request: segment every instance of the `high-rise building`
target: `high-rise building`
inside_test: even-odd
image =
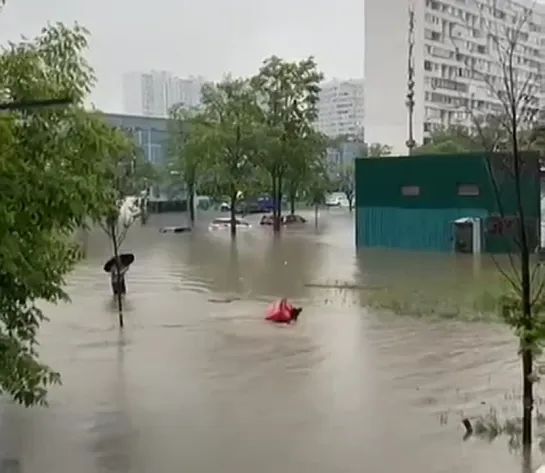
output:
[[[321,84],[321,89],[318,106],[318,119],[316,127],[319,131],[332,138],[343,135],[347,135],[355,137],[363,140],[364,101],[364,88],[362,79],[340,80],[334,79],[334,80]]]
[[[124,110],[127,114],[160,117],[166,117],[170,108],[176,103],[189,108],[199,106],[201,97],[201,88],[205,81],[202,77],[179,78],[169,72],[161,71],[152,71],[147,73],[135,72],[124,74],[123,82]]]
[[[479,114],[485,115],[503,111],[501,103],[491,90],[490,83],[498,83],[504,74],[499,63],[498,43],[505,46],[509,28],[517,28],[523,15],[529,15],[520,28],[519,45],[515,60],[515,68],[520,79],[529,82],[535,103],[542,107],[545,96],[545,7],[530,0],[521,0],[516,3],[506,0],[392,0],[386,9],[382,0],[365,0],[365,125],[366,141],[391,145],[395,154],[407,154],[406,143],[409,137],[409,116],[407,108],[409,43],[409,6],[414,10],[414,117],[412,121],[416,143],[423,143],[433,130],[455,125],[472,126],[472,119]]]

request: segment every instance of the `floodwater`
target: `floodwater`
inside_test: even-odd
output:
[[[409,285],[441,280],[451,285],[472,280],[476,269],[471,259],[452,261],[452,257],[371,252],[355,255],[352,220],[346,211],[324,212],[317,230],[311,222],[303,229],[289,229],[278,238],[259,226],[240,234],[233,245],[227,232],[210,233],[203,227],[191,234],[159,234],[158,226],[183,222],[184,215],[156,215],[145,228],[135,224],[123,248],[136,254],[136,262],[129,272],[124,331],[120,333],[107,277],[100,268],[109,254],[106,238],[98,232],[90,235],[87,260],[68,278],[68,289],[73,303],[45,309],[51,320],[40,334],[43,358],[62,374],[64,385],[51,391],[49,408],[25,409],[5,402],[0,408],[0,472],[24,473],[181,473],[305,473],[396,472],[418,473],[519,472],[519,459],[508,451],[506,438],[490,444],[474,439],[462,442],[461,416],[485,413],[491,406],[514,415],[520,406],[511,393],[517,392],[520,378],[515,341],[502,326],[382,314],[366,308],[366,293],[393,280]],[[262,321],[267,304],[282,295],[305,307],[298,325],[279,328]],[[334,284],[367,285],[370,291],[308,286]]]

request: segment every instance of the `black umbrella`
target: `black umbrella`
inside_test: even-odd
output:
[[[134,261],[135,259],[134,254],[120,254],[119,257],[120,263],[122,267],[127,267],[131,265]],[[115,257],[111,257],[105,264],[103,268],[105,272],[111,272],[111,269],[114,267],[115,263]]]

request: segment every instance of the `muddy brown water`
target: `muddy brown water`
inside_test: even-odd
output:
[[[72,304],[44,307],[51,320],[40,334],[43,358],[62,373],[64,385],[51,391],[49,408],[26,409],[4,402],[0,407],[0,472],[57,473],[154,473],[259,473],[399,472],[417,473],[520,472],[519,459],[507,451],[505,438],[490,444],[475,440],[463,442],[460,417],[486,411],[490,405],[508,413],[518,412],[518,402],[507,398],[518,389],[520,375],[514,340],[508,331],[497,325],[419,319],[378,313],[365,307],[365,291],[332,289],[307,286],[346,283],[370,286],[387,284],[390,279],[420,285],[439,279],[450,282],[474,277],[471,262],[453,262],[451,257],[354,251],[352,218],[344,211],[323,212],[319,228],[288,229],[280,238],[273,238],[269,228],[256,228],[240,234],[234,246],[226,232],[209,233],[203,225],[192,234],[160,234],[157,227],[183,222],[183,215],[154,216],[146,227],[134,226],[123,248],[136,254],[136,262],[127,275],[126,328],[120,333],[107,278],[100,268],[109,254],[105,238],[98,231],[89,237],[88,257],[67,280]],[[293,327],[276,327],[262,321],[267,303],[283,294],[305,307],[299,324]]]

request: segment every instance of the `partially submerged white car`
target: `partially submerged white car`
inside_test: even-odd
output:
[[[349,202],[347,197],[344,192],[334,192],[327,195],[325,204],[329,207],[349,207]]]
[[[215,219],[210,223],[209,228],[210,231],[213,231],[225,229],[230,229],[231,225],[231,217],[221,217]],[[235,218],[237,231],[239,229],[243,229],[243,230],[251,228],[250,223],[240,218]]]

